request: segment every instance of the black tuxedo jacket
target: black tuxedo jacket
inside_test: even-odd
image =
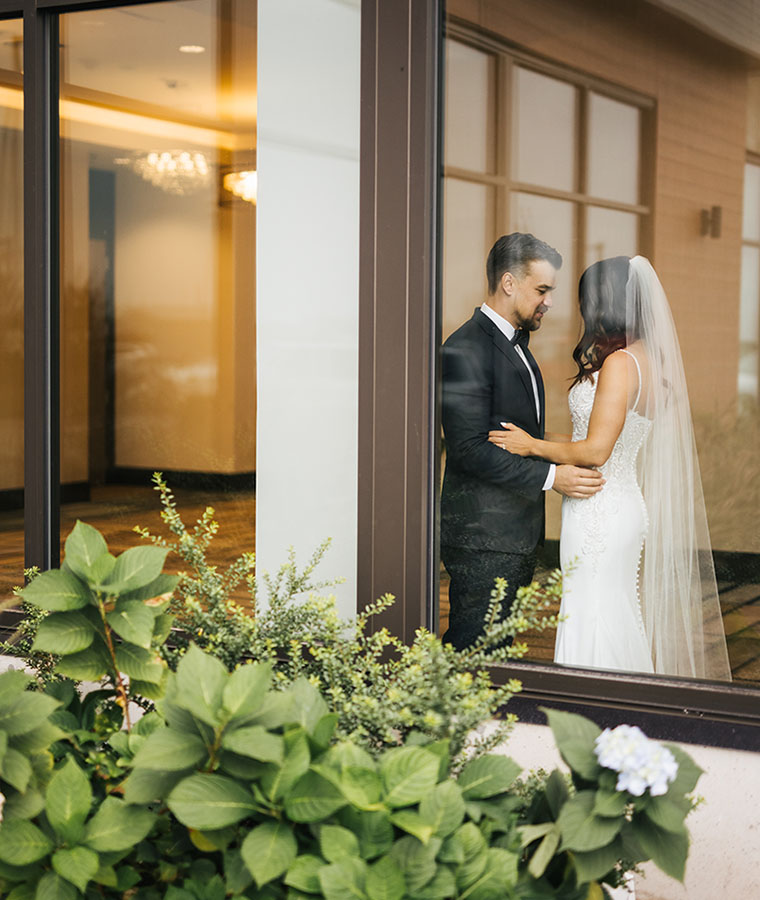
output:
[[[544,389],[540,372],[529,350],[524,351],[536,375],[541,411],[537,419],[534,395],[529,373],[514,347],[499,329],[479,308],[472,317],[450,336],[442,348],[442,419],[446,450],[446,463],[441,501],[441,545],[503,552],[532,553],[543,538],[544,524],[544,485],[549,469],[549,462],[514,455],[487,441],[489,430],[498,429],[502,421],[514,423],[535,437],[544,437]]]

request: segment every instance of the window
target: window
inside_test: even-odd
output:
[[[595,13],[594,29],[581,30],[579,9],[552,3],[543,13],[515,7],[473,13],[456,1],[449,9],[446,45],[442,337],[444,341],[486,299],[485,258],[495,238],[512,231],[532,232],[559,250],[563,258],[553,305],[533,343],[546,386],[546,431],[568,433],[567,385],[575,370],[570,354],[579,337],[578,277],[590,263],[609,256],[642,254],[652,260],[666,289],[681,345],[698,450],[725,634],[734,683],[760,682],[760,630],[755,610],[760,600],[760,504],[757,445],[758,295],[760,280],[760,125],[760,83],[750,68],[735,68],[719,53],[712,68],[695,82],[694,75],[705,55],[697,40],[683,41],[683,30],[658,21],[662,41],[652,46],[650,25],[621,18],[613,10]],[[561,499],[551,491],[547,498],[546,537],[541,566],[556,566]],[[554,633],[528,635],[531,659],[541,663],[553,660]],[[447,573],[441,568],[441,628],[446,628]],[[704,122],[713,103],[722,115],[699,130],[688,123]],[[554,682],[544,669],[540,671],[561,691],[560,679],[576,677],[564,668]],[[716,220],[706,232],[702,225],[705,212]]]

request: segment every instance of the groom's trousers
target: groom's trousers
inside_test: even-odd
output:
[[[511,608],[518,588],[529,584],[532,580],[536,565],[536,554],[519,554],[446,546],[441,546],[441,559],[450,577],[449,596],[449,627],[442,640],[461,650],[471,645],[482,632],[496,578],[506,578],[507,586],[501,614],[506,615]]]

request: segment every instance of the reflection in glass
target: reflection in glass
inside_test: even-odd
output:
[[[447,212],[444,235],[444,314],[443,329],[444,339],[472,314],[474,307],[482,303],[486,294],[485,261],[488,251],[491,231],[489,227],[489,206],[492,201],[492,188],[447,177],[445,184],[445,203]]]
[[[0,426],[0,600],[6,599],[13,586],[23,584],[24,539],[23,534],[24,437],[23,400],[23,161],[22,83],[20,78],[22,51],[22,24],[20,20],[0,21],[0,285],[2,289],[0,296]]]
[[[229,542],[224,552],[233,557],[253,544],[255,444],[254,282],[255,205],[223,188],[225,174],[256,169],[256,3],[233,2],[223,17],[213,0],[144,5],[73,13],[61,17],[61,268],[62,530],[65,535],[76,517],[100,526],[117,550],[135,541],[128,531],[135,524],[155,522],[157,502],[148,485],[153,470],[164,471],[172,487],[181,488],[180,507],[195,512],[213,501]],[[187,54],[186,45],[202,49]]]
[[[465,168],[478,172],[492,171],[493,166],[493,144],[491,136],[493,128],[493,104],[495,92],[495,61],[492,55],[474,49],[460,42],[448,39],[446,43],[446,79],[450,87],[446,94],[445,128],[446,164],[453,167]]]
[[[571,85],[521,67],[515,67],[513,94],[514,118],[513,147],[513,176],[517,181],[566,190],[575,190],[576,156],[575,137],[577,90]]]
[[[638,218],[635,214],[599,207],[588,207],[586,215],[586,244],[585,261],[586,265],[605,258],[620,255],[632,256],[637,253],[638,243]]]
[[[742,227],[742,236],[745,241],[760,241],[760,165],[746,164],[744,170],[743,220]]]
[[[760,248],[745,246],[742,250],[740,329],[738,388],[740,398],[758,401],[758,337],[760,333],[759,311],[760,307]]]
[[[589,96],[588,121],[588,156],[587,191],[591,196],[634,204],[639,202],[639,143],[640,109],[592,92]]]

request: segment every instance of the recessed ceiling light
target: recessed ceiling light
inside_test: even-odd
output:
[[[179,47],[179,51],[184,53],[193,54],[197,54],[205,52],[206,48],[202,46],[198,45],[191,45],[183,45]]]

